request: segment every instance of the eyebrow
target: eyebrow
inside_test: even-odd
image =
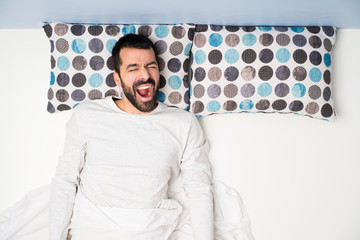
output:
[[[141,65],[137,64],[129,64],[126,69],[128,69],[134,67],[138,67]],[[152,62],[146,64],[145,67],[147,67],[154,64],[157,65],[157,62],[156,61],[152,61]]]

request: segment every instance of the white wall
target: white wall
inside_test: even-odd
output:
[[[333,123],[292,115],[266,114],[233,114],[209,116],[200,120],[211,146],[210,157],[214,167],[215,178],[237,189],[241,193],[252,222],[254,236],[259,240],[323,240],[360,240],[360,124],[360,109],[358,100],[360,85],[359,75],[360,63],[360,30],[339,30],[334,56],[333,94],[336,106],[337,121]],[[49,183],[54,172],[58,156],[61,152],[64,138],[64,125],[72,112],[68,112],[52,115],[46,112],[47,99],[47,91],[49,83],[49,44],[41,28],[36,30],[0,30],[0,193],[0,211],[12,205],[30,190]]]

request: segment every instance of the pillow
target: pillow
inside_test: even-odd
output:
[[[191,56],[192,56],[190,76],[191,83],[190,90],[190,111],[194,113],[199,117],[217,113],[250,112],[270,112],[295,113],[325,120],[332,121],[335,115],[331,95],[331,52],[335,43],[336,29],[330,26],[296,27],[250,27],[207,25],[196,25]]]
[[[194,28],[190,25],[101,25],[79,24],[51,23],[44,26],[44,30],[51,43],[51,74],[50,87],[48,91],[48,103],[47,110],[51,113],[70,109],[83,101],[101,98],[111,95],[118,95],[122,96],[121,89],[115,85],[112,73],[114,68],[111,53],[113,47],[120,37],[129,33],[135,33],[148,36],[154,43],[159,56],[160,78],[160,87],[158,100],[167,105],[187,109],[189,104],[189,96],[188,73],[189,62],[188,58],[191,46]]]

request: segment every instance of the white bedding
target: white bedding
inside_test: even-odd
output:
[[[37,240],[48,239],[48,211],[50,191],[50,184],[32,191],[27,194],[16,204],[0,214],[0,240]],[[219,182],[214,182],[214,212],[215,218],[214,220],[215,240],[253,240],[250,225],[250,221],[245,209],[241,198],[237,191]],[[185,214],[181,219],[177,226],[182,226],[170,236],[169,240],[193,240],[191,233],[191,227]],[[182,205],[184,204],[185,195],[178,191],[173,191],[170,195]]]

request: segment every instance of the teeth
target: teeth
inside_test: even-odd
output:
[[[145,89],[150,88],[150,85],[146,85],[148,86],[139,87],[138,89],[142,89],[141,90]]]

